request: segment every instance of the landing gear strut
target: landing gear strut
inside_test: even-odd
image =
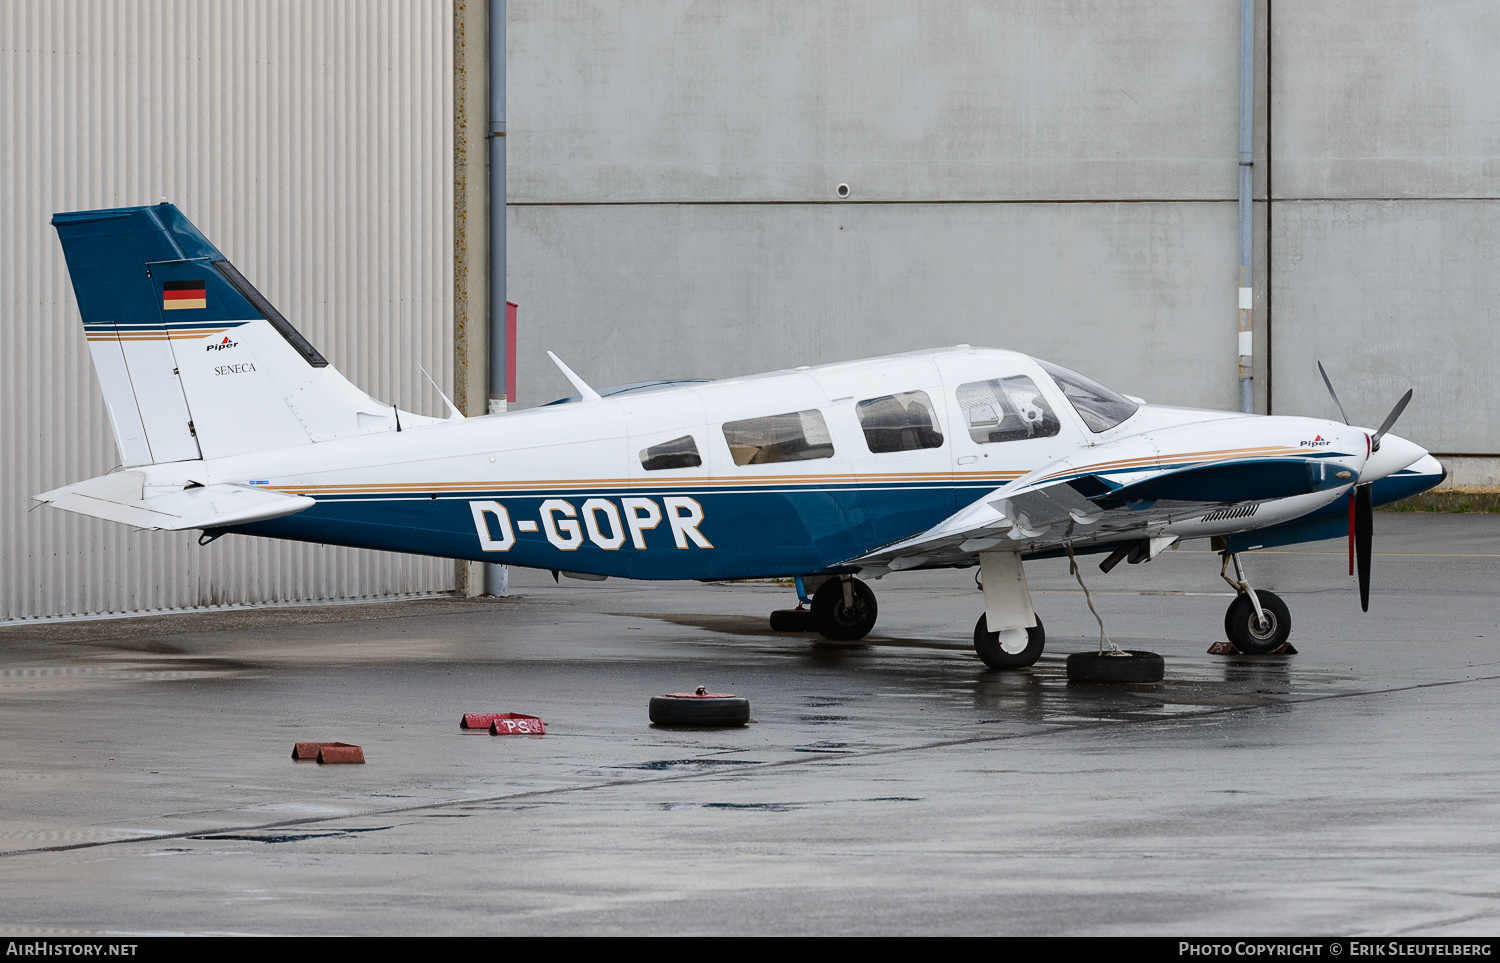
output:
[[[988,667],[1001,670],[1025,668],[1037,663],[1045,644],[1045,630],[1033,607],[1020,554],[1008,552],[986,552],[979,555],[980,569],[975,581],[985,596],[985,610],[976,623],[973,639],[976,652]],[[990,632],[991,614],[996,624],[1004,627]]]
[[[1242,653],[1256,655],[1273,653],[1287,642],[1291,629],[1291,620],[1288,607],[1280,597],[1266,590],[1255,590],[1247,582],[1237,553],[1224,552],[1220,576],[1236,589],[1237,595],[1227,610],[1225,617],[1225,630],[1227,639]],[[1232,579],[1225,572],[1232,562],[1236,578]]]

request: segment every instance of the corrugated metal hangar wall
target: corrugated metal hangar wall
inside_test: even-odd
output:
[[[180,207],[336,366],[379,399],[426,411],[440,404],[415,365],[423,363],[443,385],[452,377],[452,33],[448,5],[393,2],[256,2],[15,0],[0,4],[0,276],[0,612],[2,618],[430,591],[453,587],[454,566],[443,560],[234,537],[199,548],[193,534],[135,533],[121,526],[33,505],[30,495],[111,470],[118,459],[50,215],[59,211],[153,203],[164,195]]]
[[[961,342],[1013,347],[1057,360],[1155,402],[1236,406],[1236,191],[1239,13],[1237,0],[1077,0],[1035,3],[814,0],[759,2],[508,2],[509,296],[521,304],[519,403],[536,404],[571,391],[544,358],[549,347],[597,385],[679,376],[711,377]],[[30,494],[109,469],[114,455],[48,216],[54,210],[174,198],[346,373],[379,397],[436,412],[413,363],[420,360],[473,411],[483,409],[484,230],[485,2],[438,3],[10,4],[0,7],[0,159],[0,332],[6,336],[0,524],[5,550],[0,617],[254,600],[437,590],[454,584],[447,563],[228,538],[202,550],[185,537],[136,534],[48,510],[25,514]],[[1257,411],[1333,415],[1313,360],[1327,363],[1354,418],[1377,421],[1408,385],[1417,393],[1399,428],[1483,484],[1500,483],[1500,273],[1494,270],[1500,214],[1500,7],[1488,2],[1258,1],[1254,259]]]

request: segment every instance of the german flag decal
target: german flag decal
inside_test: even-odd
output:
[[[168,281],[163,283],[163,310],[190,309],[206,309],[206,293],[204,281]]]

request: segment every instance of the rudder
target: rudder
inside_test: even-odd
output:
[[[52,221],[61,242],[123,465],[132,466],[250,453],[396,428],[397,414],[347,381],[172,204],[56,214]],[[402,412],[399,420],[408,426],[437,420]]]

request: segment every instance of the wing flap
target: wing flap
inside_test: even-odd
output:
[[[150,530],[172,531],[226,527],[290,515],[312,506],[315,502],[313,498],[235,484],[219,484],[195,487],[144,497],[144,476],[137,472],[118,472],[84,481],[35,496],[36,500],[56,508]]]

